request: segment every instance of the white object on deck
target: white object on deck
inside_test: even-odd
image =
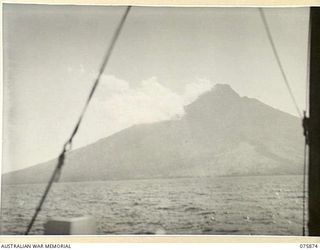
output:
[[[90,216],[83,216],[85,217],[67,218],[55,218],[48,221],[45,225],[45,235],[95,235],[96,233],[96,223],[94,218]]]

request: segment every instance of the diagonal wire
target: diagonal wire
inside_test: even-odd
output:
[[[67,144],[71,145],[72,143],[73,138],[77,132],[84,116],[87,109],[94,93],[99,83],[101,77],[111,56],[113,50],[117,40],[119,36],[126,19],[127,16],[130,10],[131,6],[128,6],[126,9],[124,14],[115,32],[110,45],[104,59],[99,71],[98,75],[94,83],[81,114],[77,123],[68,141],[67,140]]]
[[[294,105],[297,113],[300,118],[302,119],[302,114],[299,108],[296,100],[294,96],[287,77],[282,64],[277,50],[271,33],[268,23],[263,10],[262,8],[259,8],[259,10],[265,29],[270,43],[276,60],[280,70],[285,83],[291,98]]]
[[[306,234],[306,178],[307,174],[308,156],[308,133],[306,128],[307,124],[304,124],[308,121],[306,115],[308,111],[308,93],[309,85],[308,87],[309,79],[309,66],[310,48],[309,44],[310,38],[310,14],[309,17],[309,27],[308,36],[307,55],[307,59],[306,90],[306,111],[303,112],[303,117],[302,115],[295,98],[284,70],[278,53],[269,27],[263,9],[259,7],[260,14],[270,43],[275,57],[285,83],[288,90],[293,103],[296,109],[298,115],[303,121],[305,141],[304,146],[304,152],[303,175],[303,193],[302,198],[303,196],[302,204],[303,208],[302,209],[302,235],[305,236]]]
[[[53,173],[47,185],[44,193],[42,196],[34,214],[26,230],[25,235],[28,235],[36,219],[49,192],[53,183],[53,182],[57,181],[60,175],[62,168],[64,164],[65,156],[66,152],[70,150],[72,146],[72,142],[74,137],[77,133],[84,116],[95,91],[100,81],[100,79],[108,63],[117,40],[120,34],[126,19],[131,8],[131,6],[128,6],[125,11],[124,15],[123,15],[119,24],[113,36],[109,47],[104,58],[100,68],[96,79],[95,80],[91,90],[87,99],[77,122],[69,138],[63,146],[62,152],[59,154],[58,161],[55,168]]]

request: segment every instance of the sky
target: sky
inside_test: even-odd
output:
[[[258,8],[196,8],[162,7],[132,7],[121,34],[77,136],[74,141],[74,148],[86,145],[136,124],[150,123],[184,116],[184,106],[194,101],[203,93],[212,89],[215,84],[222,83],[228,84],[242,96],[255,98],[273,107],[293,115],[297,115],[276,62],[259,13]],[[90,6],[4,4],[3,10],[4,84],[4,110],[3,161],[2,172],[7,172],[20,169],[55,158],[60,152],[63,144],[69,136],[83,106],[97,73],[114,31],[126,7]],[[269,8],[264,10],[285,71],[300,109],[305,109],[308,23],[309,8]]]

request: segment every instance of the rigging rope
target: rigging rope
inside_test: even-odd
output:
[[[128,6],[125,11],[117,28],[113,36],[109,47],[104,58],[100,68],[96,79],[95,80],[91,90],[87,99],[77,122],[69,138],[63,146],[62,152],[59,154],[58,161],[55,168],[53,173],[47,185],[44,193],[42,196],[34,214],[26,230],[25,235],[28,235],[36,219],[49,192],[54,181],[58,181],[62,168],[64,164],[65,156],[66,152],[70,150],[72,146],[72,142],[74,137],[77,133],[83,118],[95,91],[100,81],[100,79],[108,63],[117,40],[124,25],[126,19],[131,8],[131,6]]]
[[[274,54],[276,60],[287,88],[298,115],[302,119],[304,131],[305,140],[304,147],[304,152],[303,175],[303,184],[302,207],[303,205],[302,212],[302,235],[305,236],[306,232],[306,178],[307,174],[308,156],[308,143],[307,120],[306,116],[308,111],[308,92],[309,86],[308,88],[309,78],[309,62],[310,50],[309,46],[310,36],[310,15],[309,18],[308,45],[307,48],[307,64],[306,85],[307,83],[306,90],[306,111],[303,112],[303,117],[302,115],[292,91],[291,87],[283,67],[277,50],[270,30],[265,14],[262,8],[259,8],[260,15],[262,19],[266,32]]]
[[[260,13],[266,32],[274,54],[276,60],[280,70],[285,83],[291,98],[294,105],[297,113],[300,118],[302,119],[302,114],[299,108],[296,100],[294,96],[287,77],[283,67],[277,50],[271,33],[268,23],[263,10],[262,8],[259,8]]]

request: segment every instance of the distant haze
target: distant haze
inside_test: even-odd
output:
[[[169,8],[133,7],[115,49],[103,78],[74,143],[75,148],[82,147],[134,125],[145,123],[153,123],[165,120],[178,120],[186,114],[185,107],[196,100],[202,94],[212,90],[215,83],[227,83],[240,95],[255,98],[277,109],[296,115],[295,110],[275,61],[257,8]],[[4,52],[4,159],[2,171],[7,172],[23,168],[55,158],[72,129],[82,108],[114,30],[124,10],[124,7],[71,6],[4,4],[3,10]],[[305,100],[307,53],[308,8],[275,8],[265,10],[275,42],[300,109],[305,109]]]

